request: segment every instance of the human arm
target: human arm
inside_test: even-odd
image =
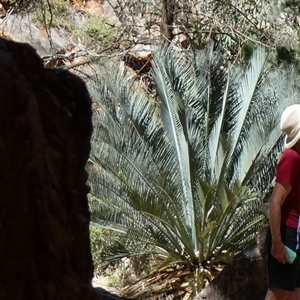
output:
[[[286,198],[292,187],[288,184],[280,184],[277,181],[273,190],[270,202],[269,211],[269,221],[272,239],[272,244],[271,253],[273,257],[277,259],[280,263],[285,264],[288,259],[288,256],[283,244],[281,236],[280,228],[281,224],[281,208]]]

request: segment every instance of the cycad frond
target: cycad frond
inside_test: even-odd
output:
[[[294,102],[299,92],[286,80],[293,81],[284,70],[273,70],[267,64],[265,51],[258,49],[248,66],[230,66],[223,61],[219,54],[212,51],[193,53],[162,47],[154,54],[153,77],[157,96],[155,100],[143,92],[123,70],[113,69],[101,79],[89,84],[89,89],[95,103],[94,120],[94,130],[90,160],[87,166],[91,188],[92,221],[115,230],[121,235],[124,245],[123,254],[132,252],[133,240],[138,245],[151,245],[151,253],[166,257],[162,265],[173,262],[184,264],[193,269],[219,261],[224,261],[254,239],[254,235],[263,219],[258,210],[262,192],[268,188],[273,180],[276,159],[281,147],[281,134],[278,127],[279,118],[284,106]],[[145,254],[145,247],[141,247],[141,254]],[[139,253],[137,245],[134,255]],[[113,257],[118,257],[116,252]]]

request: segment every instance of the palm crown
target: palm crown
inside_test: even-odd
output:
[[[160,257],[160,265],[181,264],[196,272],[201,278],[210,277],[209,268],[219,262],[226,262],[231,256],[251,242],[263,219],[257,209],[272,182],[277,156],[283,146],[278,123],[281,112],[286,105],[296,102],[296,92],[292,83],[292,72],[271,69],[266,60],[267,56],[263,49],[258,49],[247,66],[230,66],[223,61],[220,54],[210,50],[198,52],[180,51],[173,48],[161,47],[155,51],[153,63],[154,96],[144,92],[122,68],[115,68],[100,79],[90,81],[89,90],[95,102],[94,121],[94,130],[90,160],[87,167],[90,175],[92,220],[96,225],[111,229],[114,233],[109,238],[122,236],[122,247],[117,248],[105,259],[109,261],[127,256],[149,254]]]

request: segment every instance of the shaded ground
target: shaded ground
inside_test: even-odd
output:
[[[108,276],[101,276],[97,277],[94,277],[92,281],[93,286],[95,289],[100,300],[130,300],[127,298],[122,298],[118,296],[118,294],[117,289],[112,287],[108,286]]]

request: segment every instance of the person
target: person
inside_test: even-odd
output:
[[[276,178],[275,185],[272,192],[269,209],[269,225],[270,229],[266,239],[268,254],[268,289],[265,300],[300,300],[300,272],[299,239],[300,224],[299,220],[300,210],[300,104],[295,104],[287,107],[281,115],[280,128],[285,135],[285,148],[276,167]],[[285,247],[286,245],[298,254],[293,263],[288,263],[289,257]]]

